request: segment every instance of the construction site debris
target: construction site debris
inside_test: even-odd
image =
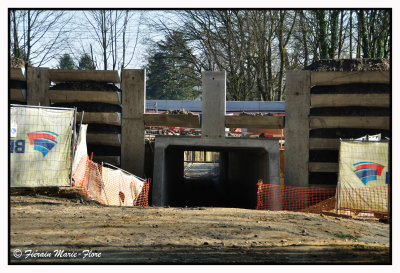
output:
[[[10,59],[10,67],[13,68],[25,68],[25,66],[27,63],[22,59],[11,56]],[[28,66],[32,66],[29,62],[28,65]]]
[[[325,59],[317,61],[310,65],[304,68],[304,70],[308,70],[321,72],[346,71],[355,71],[359,72],[364,71],[390,71],[390,63],[387,59],[379,58],[367,58],[363,59],[359,58],[357,59]]]
[[[186,110],[181,109],[183,110],[168,110],[164,113],[166,114],[173,115],[195,115],[191,112]]]
[[[253,113],[247,112],[242,112],[238,115],[241,116],[272,116],[272,113],[265,113],[257,112]]]
[[[39,195],[33,196],[11,195],[10,200],[10,229],[11,263],[114,263],[121,260],[125,263],[156,264],[168,263],[185,264],[241,263],[252,264],[292,264],[311,263],[360,264],[391,263],[390,242],[390,225],[376,221],[362,221],[351,219],[338,220],[331,216],[298,212],[278,211],[262,211],[232,208],[207,208],[203,210],[190,208],[136,207],[124,207],[106,206],[93,203],[82,203],[64,199]],[[69,251],[80,251],[88,246],[94,250],[105,254],[101,259],[22,259],[15,258],[11,253],[17,248],[23,251],[32,247],[40,251],[45,251],[52,247]],[[306,228],[307,234],[299,233]],[[242,230],[243,226],[252,228]],[[51,246],[47,243],[51,240]]]

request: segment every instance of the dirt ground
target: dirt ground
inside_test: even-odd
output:
[[[96,264],[100,263],[133,264],[388,264],[392,262],[390,248],[389,224],[370,220],[364,221],[314,214],[262,211],[244,209],[199,207],[195,208],[131,207],[108,207],[71,195],[64,197],[53,197],[35,193],[33,194],[13,194],[10,198],[10,263],[83,263]]]

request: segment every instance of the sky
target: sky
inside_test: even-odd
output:
[[[42,67],[57,68],[61,56],[66,53],[70,55],[76,64],[83,53],[89,53],[92,46],[94,58],[97,65],[97,69],[104,69],[102,60],[101,41],[98,40],[99,31],[93,29],[93,26],[97,27],[96,23],[92,16],[92,10],[74,10],[72,9],[64,11],[63,20],[69,20],[67,24],[62,28],[58,27],[61,22],[57,23],[57,28],[49,29],[35,44],[35,49],[41,50],[42,47],[52,43],[59,34],[60,29],[66,33],[59,36],[62,37],[68,37],[68,41],[60,43],[65,47],[61,50],[57,51],[58,55],[57,58],[40,65]],[[151,41],[158,41],[164,37],[163,33],[149,26],[155,20],[162,20],[167,23],[174,18],[167,11],[147,10],[131,10],[131,16],[126,33],[126,38],[127,50],[126,59],[129,60],[133,56],[132,60],[126,68],[137,69],[143,68],[146,63],[146,54],[151,44]],[[119,59],[121,59],[123,39],[121,33],[117,40],[117,44]],[[35,58],[32,54],[31,64],[38,67],[41,57]],[[18,30],[19,37],[23,37],[24,31],[20,22]],[[38,21],[43,20],[48,13],[40,16]],[[122,29],[122,19],[119,24],[116,29]],[[111,57],[109,57],[109,63],[108,70],[111,66]],[[53,16],[49,20],[50,23],[54,20]]]

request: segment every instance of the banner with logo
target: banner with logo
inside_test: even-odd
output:
[[[387,212],[388,190],[386,190],[388,186],[388,177],[389,173],[388,166],[388,142],[381,142],[345,141],[341,141],[340,148],[339,173],[339,206],[342,208],[371,211]]]
[[[71,158],[72,154],[71,145],[73,130],[75,109],[44,107],[22,106],[12,106],[10,110],[10,181],[12,187],[29,187],[52,186],[70,186]]]

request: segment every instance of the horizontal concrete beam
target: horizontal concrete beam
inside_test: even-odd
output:
[[[10,100],[12,100],[22,102],[26,102],[26,89],[10,89]]]
[[[281,116],[246,116],[242,115],[244,116],[225,116],[225,126],[228,128],[256,128],[277,129],[283,129],[284,127],[284,118]]]
[[[333,128],[351,128],[374,129],[381,129],[390,130],[390,117],[384,116],[315,116],[309,118],[310,124],[310,129]]]
[[[86,123],[106,124],[112,125],[116,125],[120,126],[121,124],[121,113],[115,112],[111,113],[101,112],[85,112],[84,114],[83,123],[88,124]],[[77,122],[80,122],[82,113],[78,111],[77,116]]]
[[[53,69],[49,69],[49,77],[51,81],[56,82],[65,82],[74,81],[78,82],[89,81],[101,82],[112,83],[121,83],[118,71],[110,70],[67,70]]]
[[[22,81],[26,81],[26,78],[22,69],[23,68],[11,68],[10,71],[10,78],[11,80]]]
[[[390,94],[311,94],[311,107],[345,107],[350,106],[373,107],[390,107]]]
[[[144,114],[143,116],[144,120],[144,124],[147,126],[164,126],[179,127],[196,128],[200,128],[199,116],[195,115],[184,115],[176,114],[178,115],[162,114]]]
[[[338,167],[338,163],[322,162],[309,162],[309,172],[338,172],[339,168]]]
[[[121,134],[106,134],[98,133],[100,134],[92,133],[88,133],[86,137],[87,143],[89,144],[98,145],[117,146],[121,146],[120,135]]]
[[[121,99],[120,101],[121,96],[120,92],[116,91],[111,92],[107,91],[86,91],[64,90],[49,90],[50,101],[54,103],[82,102],[94,102],[114,104],[121,105]]]
[[[311,71],[311,87],[318,85],[335,85],[357,83],[385,83],[390,84],[390,72],[386,71],[375,71],[353,72],[319,72]]]
[[[340,142],[339,138],[310,138],[309,140],[309,144],[310,150],[339,150]]]

